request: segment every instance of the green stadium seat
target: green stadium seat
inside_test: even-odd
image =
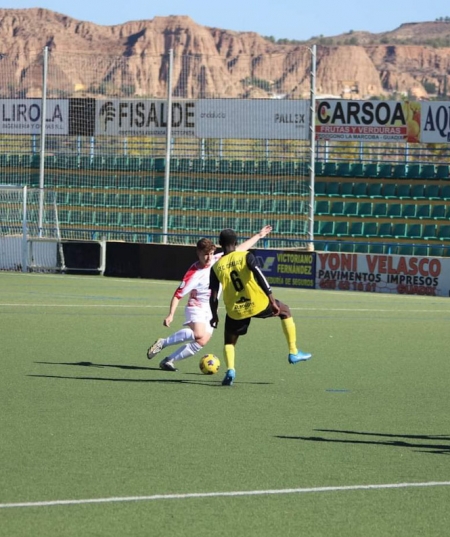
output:
[[[235,212],[236,202],[235,198],[233,197],[227,197],[222,199],[221,208],[222,212]],[[270,200],[272,204],[273,204],[273,200]]]
[[[438,230],[437,237],[440,241],[450,241],[450,225],[441,225]]]
[[[407,228],[405,223],[394,223],[392,229],[392,233],[393,237],[397,238],[405,238],[407,237],[406,232]]]
[[[131,206],[131,195],[128,193],[123,192],[117,194],[117,206],[120,208],[126,208]]]
[[[294,220],[293,219],[292,224],[291,232],[296,235],[303,235],[307,232],[307,228],[308,222],[305,220]]]
[[[396,193],[397,187],[396,183],[384,183],[382,187],[382,196],[387,199],[394,199],[398,198]]]
[[[356,243],[354,246],[354,252],[357,253],[369,253],[369,244],[361,243]]]
[[[146,215],[145,224],[146,222],[146,227],[149,227],[153,229],[161,229],[163,225],[163,218],[162,214],[155,213],[151,213],[151,214]]]
[[[416,216],[417,208],[415,204],[403,204],[402,207],[402,212],[401,217],[404,218],[410,218],[414,219]]]
[[[407,178],[407,168],[406,164],[395,164],[393,168],[392,177],[394,178],[398,178],[402,179],[403,178]]]
[[[330,197],[340,197],[340,184],[336,181],[332,181],[334,182],[329,182],[327,185],[327,196]]]
[[[261,208],[261,212],[264,214],[269,214],[274,213],[274,201],[271,199],[263,199],[262,201]]]
[[[91,191],[83,191],[81,194],[80,201],[80,205],[83,207],[88,206],[92,206],[94,205],[94,201],[93,194]]]
[[[187,215],[186,218],[186,229],[190,231],[197,231],[198,227],[198,215]]]
[[[393,177],[393,169],[391,164],[387,164],[383,163],[385,164],[380,164],[378,168],[378,173],[377,177],[383,179],[388,179],[392,177]]]
[[[391,235],[392,230],[392,226],[390,222],[383,222],[378,225],[377,232],[377,236],[380,238],[389,238],[393,235]]]
[[[160,157],[161,158],[155,158],[154,161],[154,170],[157,172],[164,172],[165,170],[165,159]]]
[[[363,163],[357,162],[355,163],[351,163],[350,168],[350,176],[353,177],[364,177],[364,167]]]
[[[353,183],[347,182],[340,184],[340,193],[341,197],[353,197]]]
[[[140,194],[131,194],[130,199],[130,207],[135,209],[143,207],[143,196]]]
[[[157,200],[157,199],[161,197],[162,196],[158,196],[155,194],[144,194],[141,199],[141,203],[142,204],[137,207],[143,207],[147,209],[152,209],[156,208]]]
[[[181,173],[190,173],[192,164],[190,159],[188,158],[180,158],[178,161],[178,171]]]
[[[203,171],[206,173],[216,173],[218,170],[218,163],[216,159],[205,159],[203,167]]]
[[[314,171],[315,175],[319,176],[323,176],[324,175],[323,170],[324,172],[324,167],[323,163],[319,161],[315,161],[314,168],[315,168]]]
[[[256,171],[256,164],[254,160],[245,160],[243,164],[243,173],[249,175],[254,175]]]
[[[328,177],[335,177],[337,172],[337,166],[335,162],[326,162],[325,164],[324,162],[323,172],[323,176]]]
[[[318,235],[329,236],[330,236],[334,235],[334,231],[335,223],[332,221],[319,221]]]
[[[118,206],[117,193],[107,192],[105,194],[105,206],[108,207],[116,207]]]
[[[388,206],[387,213],[387,217],[392,218],[397,218],[401,217],[402,205],[403,204],[397,203],[389,203]]]
[[[274,204],[274,212],[278,214],[287,214],[290,212],[289,201],[286,199],[275,199]]]
[[[337,237],[348,236],[349,234],[349,222],[347,221],[337,221],[335,225],[335,233],[334,233]]]
[[[375,222],[364,222],[363,225],[363,236],[369,238],[373,237],[377,237],[378,235],[377,223]]]
[[[428,246],[426,245],[415,245],[413,248],[413,255],[416,256],[427,256],[428,254]]]
[[[442,257],[445,253],[445,249],[443,246],[433,245],[434,246],[429,246],[428,249],[427,255],[429,256],[438,257]]]
[[[407,165],[407,170],[406,174],[407,178],[412,179],[417,179],[421,178],[421,165],[416,163],[412,164]]]
[[[420,174],[420,178],[426,180],[430,179],[434,179],[436,176],[436,170],[435,165],[431,164],[425,164],[421,166]]]
[[[363,217],[368,217],[372,216],[373,206],[373,204],[369,202],[360,202],[358,206],[358,216]]]
[[[418,200],[425,199],[425,188],[423,184],[412,184],[410,194],[412,199]]]
[[[58,206],[68,205],[68,192],[59,190],[57,193],[56,197],[56,201]]]
[[[441,192],[440,199],[444,200],[445,201],[449,201],[450,199],[450,184],[448,185],[446,185],[441,188]]]
[[[387,213],[388,205],[389,204],[381,202],[379,203],[374,203],[373,208],[373,216],[379,218],[383,218],[387,217]]]
[[[330,202],[327,200],[319,200],[321,201],[316,201],[315,208],[315,214],[320,215],[329,215],[330,213]]]
[[[377,163],[368,163],[364,165],[363,173],[364,177],[369,178],[375,178],[379,176],[379,167]]]
[[[284,174],[284,162],[282,161],[273,161],[270,163],[270,167],[269,171],[270,175],[279,176],[285,175]]]
[[[291,220],[288,220],[284,219],[282,220],[277,220],[275,228],[276,233],[288,235],[292,234],[291,229],[291,224],[292,224]]]
[[[357,182],[359,183],[354,183],[353,189],[353,193],[354,197],[359,198],[363,198],[367,197],[367,190],[368,186],[367,183],[363,182]]]
[[[164,208],[164,195],[156,195],[155,197],[156,199],[155,208],[159,210],[165,209]]]
[[[450,165],[438,165],[436,168],[436,179],[446,180],[450,180]]]
[[[146,227],[147,227],[147,214],[145,213],[135,213],[132,220],[132,224],[133,228],[142,229]]]
[[[397,245],[396,251],[397,255],[408,256],[414,255],[413,254],[414,249],[412,245],[399,245],[398,247]]]
[[[345,201],[343,214],[346,216],[351,217],[357,216],[358,207],[358,203],[356,202],[346,202]]]
[[[211,224],[212,230],[216,231],[214,232],[219,232],[226,227],[225,220],[222,216],[212,216],[211,220]]]
[[[134,156],[130,156],[129,158],[128,156],[128,171],[133,172],[139,171],[140,169],[141,163],[141,159],[138,157]]]
[[[223,158],[219,160],[217,165],[218,173],[223,174],[229,174],[230,172],[230,162],[228,159],[224,158]]]
[[[406,234],[407,238],[412,239],[420,239],[422,236],[422,225],[420,224],[409,224],[407,225]]]
[[[354,244],[351,242],[343,241],[341,242],[340,243],[340,249],[339,251],[343,253],[353,253],[354,251]]]
[[[434,240],[436,239],[437,231],[437,225],[435,224],[428,224],[423,227],[422,238],[425,240]]]
[[[330,213],[334,216],[343,216],[344,212],[344,202],[340,201],[335,201],[331,203],[330,208]]]
[[[211,216],[200,215],[198,219],[198,230],[203,231],[211,232],[212,230],[212,223]]]
[[[198,208],[198,204],[199,198],[196,196],[184,196],[183,199],[182,209],[185,211],[190,211],[199,209]],[[205,210],[209,209],[209,197],[202,197],[201,199],[205,200]]]
[[[59,222],[62,224],[66,224],[70,223],[70,212],[71,211],[63,209],[65,210],[59,210],[58,212]]]
[[[370,253],[373,254],[384,254],[385,252],[385,246],[382,244],[376,244],[376,243],[370,245]]]
[[[175,215],[170,215],[168,221],[168,228],[171,230],[184,230],[186,227],[186,216],[182,214],[177,214]]]
[[[315,192],[315,196],[325,196],[326,194],[326,189],[327,185],[325,182],[321,181],[315,181],[315,189],[314,187]]]
[[[339,162],[336,166],[336,176],[341,177],[350,177],[351,175],[350,163],[348,162]]]
[[[78,191],[70,191],[68,194],[67,203],[68,205],[73,206],[77,206],[81,205],[81,193]]]
[[[350,222],[349,235],[352,237],[362,237],[363,235],[363,222],[361,221]]]
[[[290,214],[295,215],[299,215],[304,213],[306,209],[305,208],[306,202],[302,200],[298,199],[294,199],[290,201],[289,206],[289,210]]]
[[[425,204],[417,206],[416,217],[416,218],[423,219],[429,219],[431,216],[431,206],[428,204]]]
[[[293,161],[286,161],[284,165],[284,174],[288,176],[293,176],[297,175],[300,170],[298,170],[295,162]]]
[[[436,184],[428,184],[430,185],[425,185],[424,193],[424,197],[430,200],[440,200],[440,185]]]
[[[438,205],[433,205],[431,211],[431,218],[437,220],[444,220],[446,217],[446,212],[447,206],[442,204],[436,204]]]
[[[122,212],[121,215],[120,222],[120,226],[123,227],[132,227],[133,225],[133,213],[131,212]]]
[[[181,209],[183,205],[183,199],[181,196],[177,195],[170,195],[169,198],[168,206],[169,210],[181,210]]]
[[[208,210],[214,212],[218,212],[222,211],[222,197],[216,196],[209,196]]]
[[[374,183],[369,183],[367,190],[368,197],[374,199],[383,197],[382,192],[382,184],[378,182]]]
[[[397,186],[397,198],[402,199],[406,199],[410,198],[411,188],[411,184],[401,183]]]
[[[270,166],[269,162],[266,160],[261,160],[263,161],[258,161],[257,166],[257,173],[260,175],[267,175],[269,174]]]
[[[247,198],[237,198],[235,204],[235,211],[239,213],[248,213],[249,211],[249,199]]]

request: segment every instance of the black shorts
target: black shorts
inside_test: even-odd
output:
[[[274,316],[273,308],[270,302],[266,309],[259,313],[251,317],[246,318],[237,320],[230,317],[226,314],[225,325],[225,332],[229,334],[234,335],[242,336],[246,334],[252,318],[269,318]],[[279,302],[276,300],[277,304]]]

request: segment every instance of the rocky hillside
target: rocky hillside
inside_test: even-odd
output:
[[[134,21],[114,26],[102,26],[76,20],[58,13],[37,9],[0,9],[0,97],[27,97],[40,96],[42,75],[42,50],[47,45],[49,50],[49,93],[54,96],[140,96],[163,97],[167,93],[168,51],[174,50],[173,92],[180,97],[308,97],[309,91],[310,57],[308,47],[313,43],[317,43],[317,65],[316,86],[319,94],[356,98],[411,96],[419,98],[446,98],[450,93],[450,47],[438,46],[450,42],[450,21],[404,24],[395,30],[381,34],[354,32],[328,38],[320,37],[304,43],[278,42],[251,32],[239,32],[201,26],[186,16],[155,17],[151,20]]]

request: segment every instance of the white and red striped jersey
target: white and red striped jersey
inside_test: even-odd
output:
[[[198,261],[192,264],[184,276],[180,284],[173,295],[177,298],[180,299],[189,294],[187,307],[209,307],[209,303],[210,291],[209,287],[211,266],[224,254],[218,253],[213,256],[213,259],[210,265],[202,267]]]

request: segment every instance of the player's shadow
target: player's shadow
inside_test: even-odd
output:
[[[28,375],[29,377],[42,378],[85,380],[107,381],[116,382],[143,383],[166,383],[189,384],[194,384],[209,387],[214,387],[221,386],[221,380],[214,380],[210,376],[206,376],[201,373],[186,373],[186,375],[199,377],[199,379],[174,378],[140,379],[119,378],[79,376],[43,375],[32,374]],[[117,364],[112,364],[94,363],[89,361],[71,362],[57,362],[37,361],[36,364],[55,365],[71,366],[89,368],[113,368],[125,370],[148,371],[156,371],[167,374],[167,372],[162,370],[158,367],[147,367]],[[270,384],[265,382],[239,382],[239,384],[263,385]]]
[[[326,429],[316,429],[314,430],[323,433],[336,433],[340,435],[350,435],[357,438],[318,436],[275,436],[281,439],[315,442],[365,445],[384,446],[400,448],[407,448],[417,452],[421,452],[442,455],[450,455],[450,435],[408,435],[385,433],[355,431]]]

